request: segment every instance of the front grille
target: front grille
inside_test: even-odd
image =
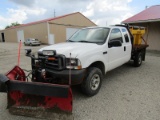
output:
[[[49,57],[47,56],[45,56],[39,55],[40,60],[42,57],[43,59],[43,63],[44,65],[43,66],[48,69],[55,70],[63,70],[65,67],[65,56],[61,55],[51,56],[55,58],[55,60],[50,60],[46,59]]]

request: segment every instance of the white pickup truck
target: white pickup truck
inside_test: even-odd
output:
[[[145,59],[145,54],[147,45],[133,45],[133,36],[129,30],[128,25],[116,25],[118,26],[102,27],[89,27],[81,29],[71,36],[66,42],[52,45],[40,49],[38,53],[38,59],[32,59],[32,69],[36,69],[32,75],[33,82],[36,77],[38,81],[42,81],[44,82],[66,84],[69,80],[69,74],[71,69],[71,84],[74,85],[80,84],[83,92],[88,96],[92,96],[98,93],[102,83],[103,77],[107,72],[124,64],[133,59],[135,66],[140,66]]]

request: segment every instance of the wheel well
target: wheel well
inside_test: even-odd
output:
[[[104,76],[105,74],[105,67],[103,62],[99,61],[93,63],[88,67],[96,67],[100,69],[102,72]]]

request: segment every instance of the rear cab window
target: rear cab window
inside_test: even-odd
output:
[[[128,33],[126,29],[122,28],[122,32],[124,36],[125,41],[127,44],[130,40],[129,39]]]

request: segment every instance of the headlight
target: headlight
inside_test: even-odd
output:
[[[82,67],[80,61],[80,60],[73,58],[67,58],[66,61],[66,68],[71,69],[81,69]]]
[[[55,51],[51,50],[44,50],[42,51],[43,55],[51,56],[55,55]]]

